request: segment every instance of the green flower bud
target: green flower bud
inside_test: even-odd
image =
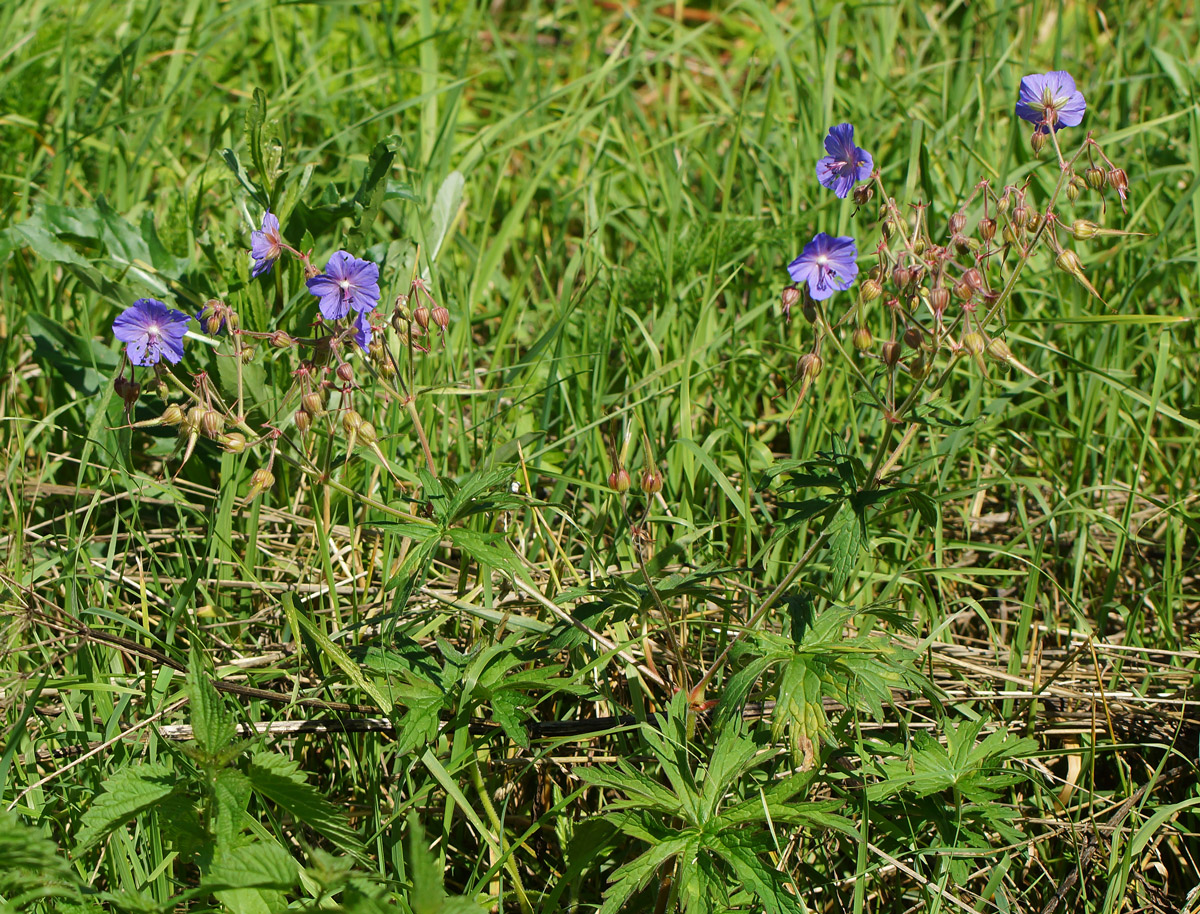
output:
[[[986,346],[985,340],[982,334],[973,331],[964,334],[961,341],[962,347],[966,352],[972,356],[979,356],[984,350]]]
[[[623,494],[629,490],[631,486],[631,479],[629,473],[623,467],[609,474],[608,481],[609,486],[617,492]]]
[[[241,453],[247,448],[247,442],[244,434],[235,431],[220,437],[218,440],[223,449],[228,452],[236,454]]]
[[[310,391],[303,395],[301,402],[302,408],[314,418],[319,417],[323,412],[323,399],[319,393],[315,391]]]
[[[882,293],[882,287],[878,280],[871,278],[867,278],[861,285],[859,291],[859,300],[865,304],[872,302],[879,298]]]
[[[871,349],[873,344],[873,337],[870,330],[864,326],[859,326],[853,331],[852,338],[852,344],[855,349],[860,352],[865,352]]]
[[[186,418],[183,410],[176,404],[170,404],[164,410],[161,417],[163,423],[169,425],[180,425]]]
[[[251,475],[250,482],[250,487],[247,498],[251,500],[263,492],[274,486],[275,478],[269,470],[263,468],[255,469]]]
[[[1090,187],[1095,190],[1100,190],[1104,187],[1106,180],[1106,175],[1103,169],[1093,165],[1085,170],[1085,180]]]

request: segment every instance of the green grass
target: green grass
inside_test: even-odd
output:
[[[0,416],[4,417],[0,802],[0,899],[17,909],[276,910],[286,905],[439,910],[441,889],[505,911],[616,908],[726,910],[935,911],[1185,911],[1197,867],[1197,660],[1197,253],[1200,248],[1200,27],[1189,3],[674,5],[221,2],[81,4],[21,0],[0,6]],[[1089,101],[1084,128],[1059,133],[1069,147],[1089,130],[1130,177],[1128,215],[1112,195],[1086,194],[1064,213],[1142,234],[1077,244],[1102,305],[1043,253],[1033,255],[1004,311],[1003,338],[1033,374],[960,363],[914,425],[889,425],[865,388],[883,389],[876,359],[840,358],[827,338],[824,371],[803,396],[794,369],[815,335],[797,308],[786,325],[778,309],[788,264],[816,230],[856,237],[866,270],[878,239],[879,195],[861,209],[819,187],[813,170],[828,126],[850,120],[900,206],[922,200],[936,234],[979,181],[1025,183],[1044,201],[1059,174],[1051,156],[1036,161],[1012,108],[1021,75],[1069,69]],[[378,429],[380,452],[346,450],[340,423],[330,420],[310,474],[285,438],[269,492],[247,500],[251,473],[268,464],[268,444],[230,455],[203,438],[184,464],[171,429],[128,429],[111,381],[120,361],[110,322],[133,299],[149,295],[194,312],[210,297],[229,302],[247,330],[306,333],[315,313],[296,264],[250,283],[244,254],[266,201],[319,266],[339,247],[379,262],[387,309],[420,266],[452,318],[444,340],[414,360],[411,382],[436,472],[428,475],[412,416],[357,359],[355,406]],[[253,339],[250,425],[290,425],[294,354]],[[688,724],[675,689],[694,684],[763,605],[765,612],[707,686],[715,708]],[[204,368],[226,398],[237,387],[231,352],[192,339],[178,376]],[[538,724],[654,712],[661,731],[631,723],[600,736],[565,735]],[[874,503],[854,512],[873,492],[863,470],[912,431]],[[606,483],[622,448],[635,488],[622,499]],[[649,500],[635,484],[648,462],[663,472],[662,494]],[[163,411],[145,376],[136,421]],[[878,344],[891,330],[879,305],[867,317]],[[819,497],[827,511],[800,523],[795,505]],[[827,302],[835,324],[856,300],[844,292]],[[384,149],[395,155],[377,183],[368,178]]]

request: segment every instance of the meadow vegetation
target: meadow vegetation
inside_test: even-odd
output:
[[[4,505],[0,578],[0,901],[2,911],[443,911],[1200,912],[1197,524],[1197,256],[1200,239],[1200,25],[1191,2],[530,3],[10,0],[0,7],[0,335]],[[1068,71],[1087,102],[1047,135],[1015,109],[1023,76]],[[817,175],[827,148],[870,153],[839,175]]]

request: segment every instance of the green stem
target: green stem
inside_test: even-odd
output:
[[[470,752],[470,762],[468,768],[472,783],[483,806],[488,820],[497,835],[494,841],[489,841],[504,860],[505,867],[509,872],[514,882],[514,886],[523,914],[532,914],[532,907],[522,883],[516,861],[510,851],[505,838],[502,824],[489,797],[475,751]]]

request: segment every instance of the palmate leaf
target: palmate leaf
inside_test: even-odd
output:
[[[660,866],[677,855],[691,858],[698,852],[699,838],[695,832],[660,842],[630,863],[623,865],[605,892],[603,902],[597,914],[617,914],[633,894],[645,887],[656,874]]]
[[[600,787],[622,792],[632,799],[618,800],[609,804],[611,809],[634,808],[650,808],[667,815],[678,815],[682,809],[682,803],[677,795],[657,781],[633,768],[624,759],[618,759],[616,766],[579,767],[575,771],[575,775],[585,782]]]
[[[76,838],[79,852],[86,851],[99,842],[115,829],[141,814],[162,804],[178,789],[182,789],[179,772],[165,762],[139,765],[119,770],[104,782],[105,790],[95,800],[82,817],[80,830]]]
[[[305,823],[349,853],[362,857],[364,851],[360,837],[349,825],[341,809],[333,805],[319,790],[308,783],[297,762],[272,752],[261,751],[254,753],[246,770],[246,774],[254,790],[290,813],[297,821]]]
[[[765,862],[760,855],[772,850],[769,837],[761,831],[726,830],[707,845],[730,866],[740,883],[752,893],[769,914],[789,914],[803,910],[782,874]]]

